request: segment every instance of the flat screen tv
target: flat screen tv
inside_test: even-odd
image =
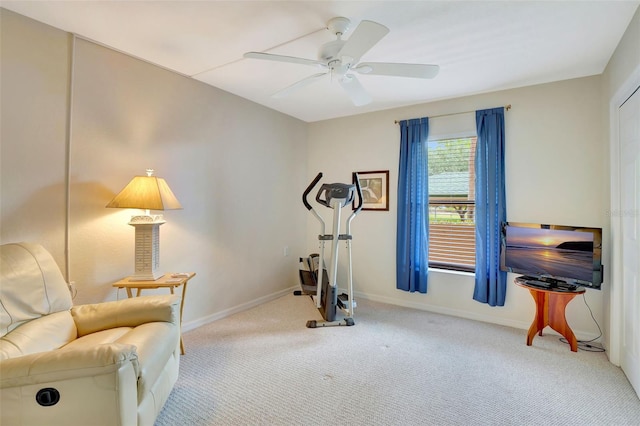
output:
[[[502,231],[501,270],[525,275],[547,283],[551,288],[559,284],[600,289],[602,284],[602,266],[601,262],[602,234],[601,228],[506,222],[502,224]]]

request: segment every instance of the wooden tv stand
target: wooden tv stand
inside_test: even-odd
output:
[[[553,289],[545,289],[527,285],[522,277],[518,277],[514,280],[516,284],[529,290],[536,304],[536,312],[535,317],[529,329],[527,337],[527,346],[531,346],[534,338],[536,334],[542,336],[542,332],[545,327],[549,326],[566,338],[570,345],[571,351],[577,352],[577,340],[566,320],[565,314],[566,306],[576,295],[584,293],[585,289],[580,289],[573,291],[557,291]]]

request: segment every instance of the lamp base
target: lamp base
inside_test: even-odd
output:
[[[166,222],[162,221],[134,221],[132,217],[130,225],[135,227],[135,273],[130,277],[130,281],[152,281],[156,280],[164,275],[159,269],[159,226]]]

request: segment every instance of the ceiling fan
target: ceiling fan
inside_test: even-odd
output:
[[[360,23],[348,40],[342,40],[342,36],[348,28],[350,20],[343,17],[335,17],[328,22],[327,29],[336,35],[337,39],[324,44],[320,47],[317,60],[258,52],[248,52],[244,54],[244,58],[249,58],[293,63],[307,65],[325,70],[305,78],[275,93],[274,97],[284,97],[297,90],[325,78],[335,78],[344,89],[354,105],[360,106],[370,103],[372,99],[353,73],[428,79],[437,76],[440,66],[423,64],[374,62],[359,62],[361,57],[383,38],[390,30],[383,25],[372,21],[364,20]]]

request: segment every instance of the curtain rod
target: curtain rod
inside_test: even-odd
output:
[[[464,114],[468,113],[475,112],[475,110],[468,110],[470,111],[465,111],[454,113],[444,114],[427,117],[429,118],[433,118],[444,117],[448,116]],[[511,109],[511,104],[509,104],[504,107],[507,112]],[[394,123],[397,124],[403,120],[395,120]]]

